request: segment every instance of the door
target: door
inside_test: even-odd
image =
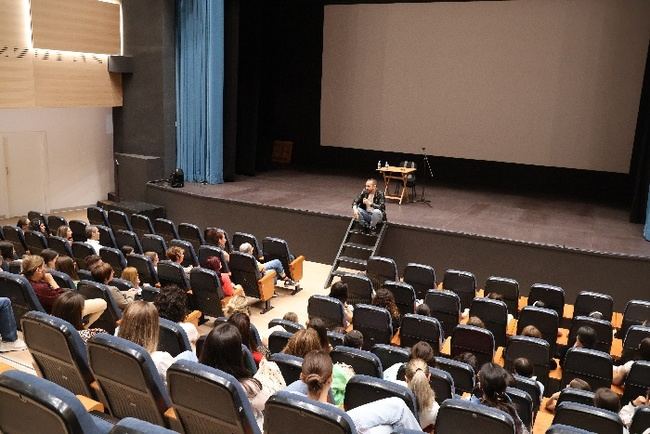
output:
[[[26,215],[30,210],[40,211],[44,213],[48,212],[47,193],[48,183],[47,150],[45,132],[21,132],[17,133],[5,132],[0,132],[0,138],[2,143],[4,160],[4,189],[7,193],[5,201],[6,215],[10,217]]]

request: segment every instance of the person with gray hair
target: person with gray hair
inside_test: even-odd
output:
[[[243,242],[239,247],[239,252],[249,254],[254,257],[259,270],[263,273],[265,273],[271,270],[275,271],[276,275],[276,283],[278,277],[284,281],[285,286],[290,286],[296,283],[286,275],[282,262],[278,259],[274,259],[263,263],[261,263],[255,258],[253,254],[254,250],[253,246],[247,242]]]

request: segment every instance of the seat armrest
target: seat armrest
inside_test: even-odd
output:
[[[198,323],[199,319],[201,316],[201,311],[197,310],[195,310],[191,312],[185,317],[184,322],[192,323],[194,325],[198,328]]]
[[[86,410],[88,412],[96,411],[103,413],[104,411],[104,406],[102,403],[83,395],[76,395],[79,400]]]
[[[258,281],[258,291],[261,297],[259,298],[264,301],[271,299],[274,293],[275,289],[275,278],[276,274],[274,270],[270,270],[265,273]]]
[[[177,432],[183,432],[183,427],[174,408],[170,407],[165,411],[164,416],[165,419],[169,428]]]
[[[300,281],[303,276],[303,264],[305,260],[304,255],[300,255],[292,261],[289,265],[290,269],[290,273],[292,280],[296,281]]]

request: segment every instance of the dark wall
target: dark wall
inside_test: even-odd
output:
[[[176,151],[176,134],[175,130],[176,110],[175,77],[175,0],[122,0],[124,55],[133,56],[133,74],[123,74],[123,87],[124,99],[123,106],[114,108],[113,112],[114,132],[114,152],[161,157],[162,169],[167,174],[175,167]],[[119,174],[128,178],[129,173]]]
[[[490,275],[516,278],[520,283],[522,295],[527,295],[529,286],[537,281],[563,286],[567,295],[567,302],[572,303],[580,290],[590,290],[610,294],[614,297],[616,310],[622,311],[626,301],[634,298],[647,299],[650,276],[650,259],[618,255],[611,255],[483,237],[459,233],[391,224],[379,254],[395,258],[400,271],[409,261],[435,266],[440,281],[446,268],[467,269],[475,274],[481,287]],[[236,231],[250,232],[260,239],[266,236],[276,236],[286,239],[294,254],[304,254],[308,260],[331,265],[350,220],[346,217],[202,197],[165,187],[147,185],[147,201],[167,207],[167,216],[176,222],[190,222],[202,226],[220,226],[230,234]]]

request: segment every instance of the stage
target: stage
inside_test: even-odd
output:
[[[400,269],[410,262],[427,263],[435,267],[441,280],[445,268],[465,269],[475,273],[480,286],[490,274],[519,279],[524,295],[528,286],[536,281],[564,286],[570,302],[581,289],[597,290],[612,293],[620,289],[625,291],[623,299],[648,297],[647,283],[650,279],[650,243],[642,238],[642,225],[628,223],[628,210],[619,206],[565,197],[551,197],[538,194],[520,194],[475,188],[433,184],[426,186],[425,196],[432,204],[387,202],[387,215],[390,226],[379,254],[395,258]],[[167,207],[167,216],[178,223],[185,221],[204,226],[221,226],[230,233],[237,231],[251,232],[260,239],[266,236],[277,236],[287,239],[296,254],[304,254],[311,260],[326,263],[333,261],[350,218],[352,200],[362,190],[367,173],[356,176],[283,170],[275,170],[252,177],[238,177],[236,181],[219,185],[186,184],[183,189],[172,189],[165,185],[147,184],[147,201]],[[421,198],[422,188],[417,186],[417,198]]]

